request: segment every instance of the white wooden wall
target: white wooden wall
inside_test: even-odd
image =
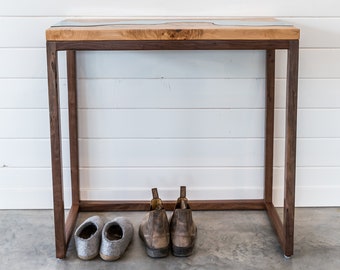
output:
[[[264,52],[209,51],[172,51],[165,52],[79,52],[79,92],[81,187],[81,197],[89,199],[151,199],[151,187],[158,187],[162,199],[176,199],[180,185],[187,185],[189,199],[260,198],[263,192],[264,114]],[[296,202],[298,206],[340,206],[340,1],[328,0],[311,2],[307,0],[212,0],[208,1],[198,0],[105,0],[13,1],[3,0],[0,9],[0,209],[29,208],[52,208],[52,200],[47,89],[44,29],[66,17],[224,16],[273,16],[301,27],[300,73],[299,82]],[[275,198],[277,206],[282,204],[282,197],[285,89],[285,53],[278,53],[275,143]],[[65,68],[64,54],[60,53],[61,95],[65,164],[68,168]],[[69,169],[64,172],[67,205],[69,201]]]

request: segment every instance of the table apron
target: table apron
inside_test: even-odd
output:
[[[169,41],[159,40],[145,40],[123,41],[115,41],[109,40],[107,41],[47,41],[47,43],[55,43],[55,47],[57,51],[70,50],[257,50],[280,49],[289,49],[291,42],[299,42],[296,40],[173,40]]]

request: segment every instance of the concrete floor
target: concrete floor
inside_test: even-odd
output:
[[[194,219],[198,227],[198,236],[194,253],[190,258],[180,258],[171,256],[161,259],[152,259],[147,257],[143,245],[138,236],[138,226],[145,212],[98,213],[107,219],[122,215],[128,217],[134,225],[135,229],[134,239],[123,257],[115,262],[105,262],[98,258],[91,261],[81,261],[76,256],[73,239],[71,240],[66,260],[55,259],[53,219],[53,213],[49,210],[36,210],[30,211],[0,210],[0,270],[33,269],[55,270],[118,269],[164,269],[262,269],[304,269],[324,269],[331,270],[340,268],[340,208],[297,208],[296,213],[295,238],[295,255],[289,259],[284,258],[276,237],[271,227],[265,212],[259,211],[194,212]],[[78,219],[79,223],[94,213],[82,213]]]

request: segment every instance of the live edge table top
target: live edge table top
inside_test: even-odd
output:
[[[216,19],[116,19],[71,19],[62,21],[46,30],[46,41],[99,41],[146,40],[298,40],[300,36],[300,30],[289,23],[270,18],[220,18]]]

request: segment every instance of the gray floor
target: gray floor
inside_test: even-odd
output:
[[[194,212],[194,219],[198,226],[198,236],[194,253],[191,257],[185,258],[169,257],[161,259],[152,259],[147,257],[143,246],[137,234],[139,223],[145,213],[141,212],[107,213],[100,213],[106,220],[121,215],[128,217],[133,223],[135,228],[135,235],[132,243],[125,254],[118,262],[103,262],[100,258],[90,261],[81,261],[76,256],[73,239],[71,241],[66,259],[62,260],[55,259],[53,221],[52,211],[46,210],[23,211],[5,210],[0,211],[0,270],[31,269],[56,269],[60,270],[67,269],[77,270],[96,269],[201,269],[320,269],[340,269],[340,208],[297,208],[296,213],[295,240],[295,255],[289,259],[284,258],[276,237],[272,230],[265,212],[257,211]],[[93,213],[82,213],[78,220],[78,224]]]

